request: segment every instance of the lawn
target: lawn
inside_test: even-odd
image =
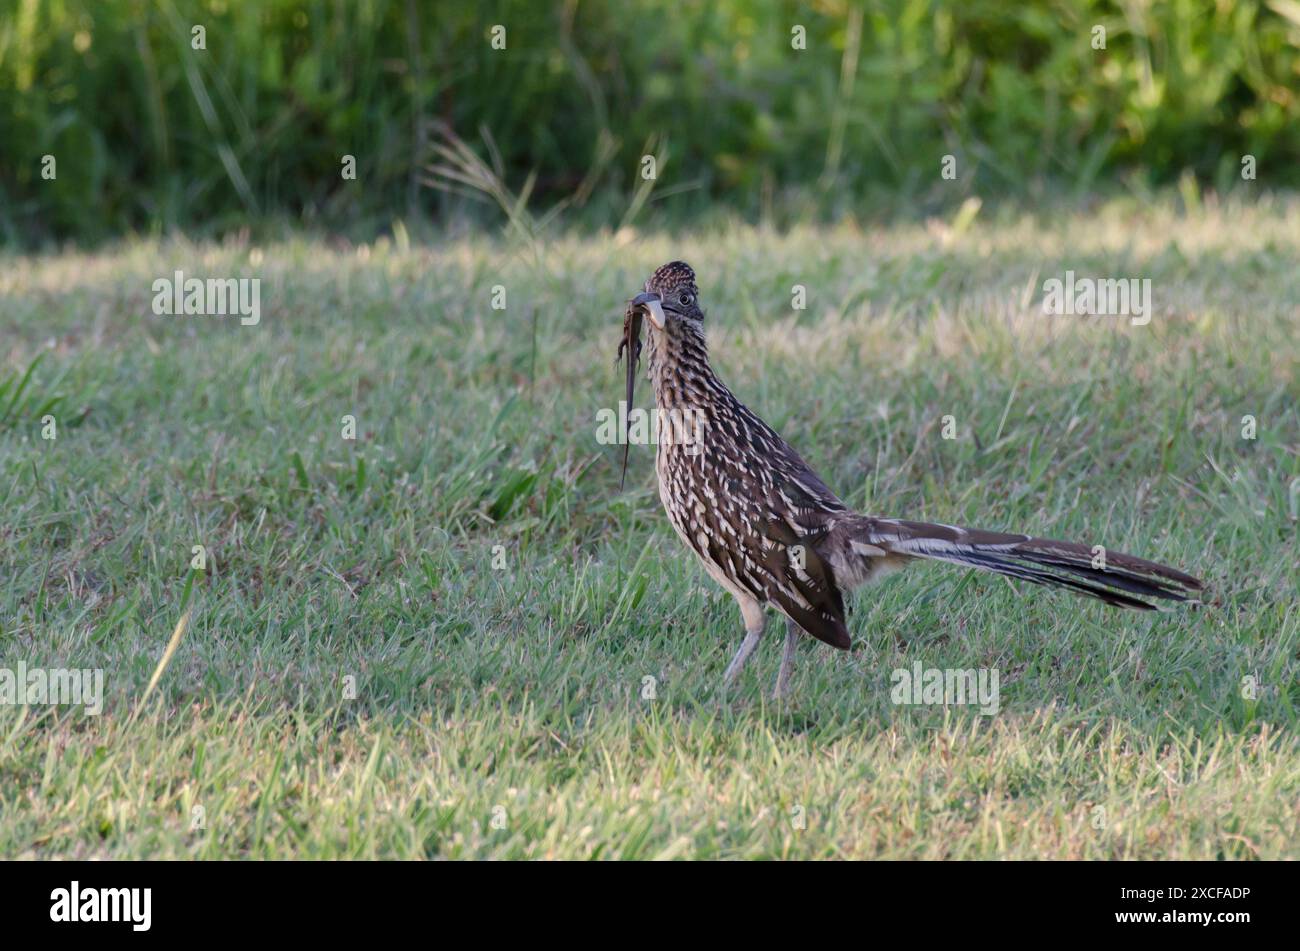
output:
[[[1300,858],[1299,811],[1300,506],[1300,201],[1105,203],[1088,212],[790,230],[718,223],[688,231],[492,240],[472,236],[356,247],[304,239],[268,244],[133,240],[98,251],[0,257],[0,663],[104,669],[105,710],[95,717],[74,706],[0,706],[0,855],[52,857],[943,858]],[[597,442],[597,410],[616,407],[623,384],[614,360],[623,304],[657,264],[685,258],[698,271],[716,369],[746,403],[775,426],[849,504],[877,513],[1096,542],[1184,568],[1208,581],[1206,607],[1143,615],[936,564],[919,564],[852,599],[852,652],[804,643],[788,703],[770,700],[781,637],[770,633],[736,687],[723,695],[721,673],[742,635],[738,612],[672,534],[657,499],[651,446],[632,446],[626,489],[618,488],[622,448]],[[1151,323],[1042,314],[1042,281],[1066,273],[1150,278],[1156,305]],[[153,314],[153,282],[180,269],[189,277],[261,277],[261,321]],[[998,669],[1000,710],[891,702],[892,670],[931,667]],[[145,690],[184,612],[190,622],[151,695]],[[791,309],[793,284],[805,285],[807,309]]]

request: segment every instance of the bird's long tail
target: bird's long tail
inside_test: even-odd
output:
[[[855,528],[851,542],[854,551],[866,557],[897,556],[926,558],[979,568],[1038,584],[1063,588],[1125,608],[1153,610],[1157,607],[1146,599],[1194,602],[1203,586],[1199,579],[1167,566],[1103,548],[1024,535],[1000,533],[947,525],[881,518],[865,518]]]

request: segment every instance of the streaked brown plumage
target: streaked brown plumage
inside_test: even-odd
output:
[[[843,593],[911,560],[925,558],[976,567],[1039,584],[1061,587],[1125,608],[1153,609],[1148,599],[1186,601],[1203,586],[1198,579],[1174,569],[1125,554],[1104,552],[1104,567],[1094,567],[1094,548],[1075,543],[937,524],[864,516],[849,509],[778,434],[736,399],[710,367],[694,271],[679,260],[660,267],[629,305],[623,345],[639,351],[639,318],[648,317],[648,371],[659,412],[696,421],[683,438],[664,438],[662,427],[656,462],[660,496],[674,530],[700,559],[708,573],[738,600],[747,636],[726,671],[725,682],[732,682],[757,644],[765,626],[765,606],[771,604],[787,617],[787,638],[776,693],[786,693],[799,630],[840,649],[850,648]]]

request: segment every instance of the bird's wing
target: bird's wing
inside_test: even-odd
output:
[[[767,597],[809,634],[834,647],[847,650],[852,643],[845,621],[845,610],[843,597],[830,565],[817,553],[817,544],[827,535],[824,528],[810,534],[797,534],[786,518],[770,519],[764,527],[763,537],[773,544],[765,552],[765,563],[773,579],[766,592]]]
[[[848,649],[852,643],[846,626],[843,596],[830,565],[817,552],[833,523],[849,511],[794,449],[758,417],[741,408],[750,418],[752,443],[768,464],[760,495],[767,511],[757,527],[764,564],[773,579],[764,595],[809,634],[836,648]]]

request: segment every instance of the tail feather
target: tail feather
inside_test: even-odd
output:
[[[855,533],[855,541],[895,555],[926,558],[979,568],[1033,583],[1063,588],[1125,608],[1155,610],[1157,606],[1144,598],[1178,602],[1194,600],[1203,586],[1199,579],[1167,566],[1122,553],[1101,551],[1076,543],[938,524],[889,519],[867,518]]]

